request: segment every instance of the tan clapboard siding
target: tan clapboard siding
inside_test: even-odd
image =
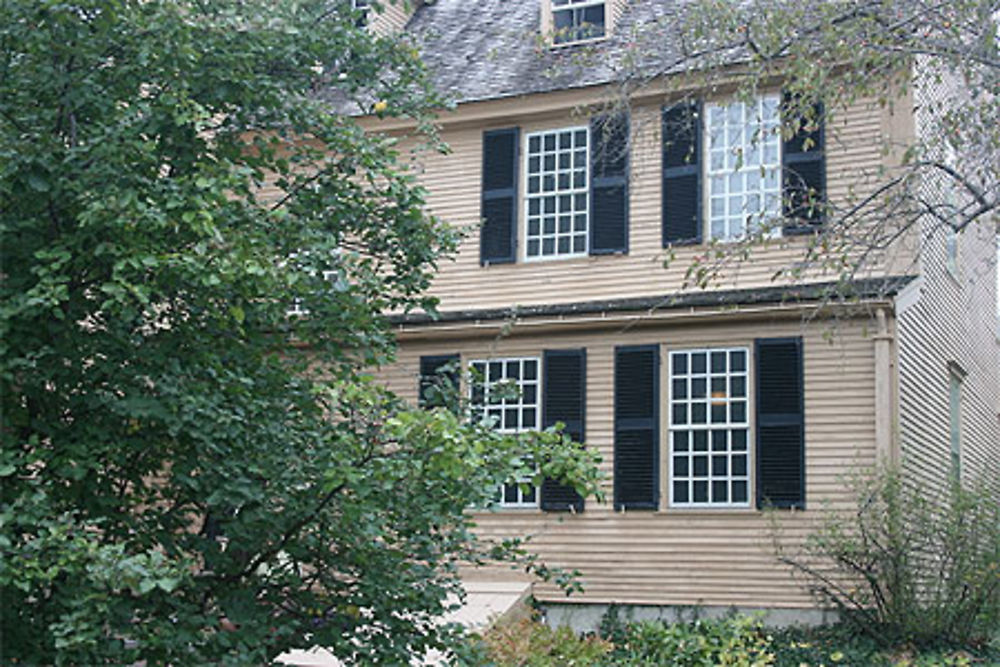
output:
[[[630,0],[610,0],[610,9],[608,12],[608,19],[609,31],[614,30],[622,14],[628,6]]]
[[[613,491],[613,357],[615,345],[661,344],[661,397],[665,397],[667,351],[678,349],[719,346],[745,346],[753,350],[754,337],[802,335],[804,339],[807,511],[784,516],[786,535],[798,539],[825,506],[844,509],[849,498],[841,477],[854,465],[870,465],[874,460],[874,343],[864,335],[865,321],[807,324],[798,319],[761,319],[623,329],[614,332],[582,331],[540,336],[515,329],[504,339],[457,337],[451,341],[403,341],[397,364],[380,370],[378,378],[406,399],[415,401],[420,355],[460,353],[464,363],[475,358],[509,356],[541,356],[544,349],[586,348],[587,352],[586,442],[602,454],[608,504],[588,503],[585,512],[577,516],[528,510],[477,513],[478,533],[486,539],[531,535],[529,545],[548,565],[581,570],[586,593],[569,601],[650,604],[705,604],[800,607],[811,604],[809,598],[776,561],[769,548],[768,517],[753,509],[697,511],[663,508],[656,512],[615,513],[610,504]],[[540,600],[567,601],[555,586],[543,585],[535,588]],[[661,449],[666,445],[666,408],[661,407]],[[503,568],[477,576],[511,576]],[[665,457],[661,456],[661,481],[666,477]]]
[[[961,429],[961,462],[963,479],[983,478],[1000,486],[1000,344],[997,311],[996,231],[991,223],[975,224],[966,228],[959,238],[959,270],[956,276],[947,269],[945,232],[928,221],[921,227],[920,285],[903,297],[899,318],[899,435],[904,467],[926,489],[942,488],[950,468],[949,361],[958,365],[966,374],[962,384]],[[935,104],[965,92],[961,82],[940,81],[933,84],[925,81],[914,93],[918,109],[932,109]],[[916,114],[917,133],[935,133],[933,115],[921,111]],[[927,197],[949,196],[941,182],[928,181],[925,185]]]
[[[480,266],[478,233],[483,129],[519,126],[523,134],[538,130],[586,124],[586,118],[567,109],[561,113],[548,112],[540,115],[515,115],[462,126],[445,126],[442,137],[452,148],[450,155],[423,154],[414,168],[428,192],[428,210],[454,226],[470,230],[455,261],[443,265],[431,291],[441,299],[442,310],[458,310],[646,296],[675,292],[684,286],[686,271],[697,256],[705,254],[705,246],[678,248],[667,269],[662,266],[668,254],[661,246],[661,193],[659,105],[646,105],[633,108],[630,198],[629,254],[548,261],[524,261],[487,267]],[[865,100],[838,114],[828,130],[827,166],[829,194],[840,207],[849,204],[849,189],[857,196],[865,193],[883,159],[881,149],[888,130],[887,121],[875,103]],[[799,260],[808,238],[777,239],[754,252],[748,262],[732,259],[714,286],[732,288],[746,288],[773,284],[773,274]],[[519,209],[519,251],[523,253],[523,211]],[[808,274],[805,279],[832,280],[817,269]],[[579,103],[592,98],[590,92],[579,92]],[[523,205],[524,178],[522,173],[520,201]]]
[[[370,26],[372,31],[379,35],[390,35],[402,31],[411,16],[422,0],[381,0],[380,11],[370,10]]]

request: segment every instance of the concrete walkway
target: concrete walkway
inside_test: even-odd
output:
[[[517,605],[525,600],[531,591],[531,583],[523,581],[466,581],[462,583],[466,593],[466,601],[462,608],[446,616],[443,620],[447,622],[458,622],[470,630],[477,631],[485,629],[495,620],[514,610]],[[326,650],[319,648],[291,651],[278,657],[277,662],[294,667],[343,667],[343,663]],[[430,655],[424,664],[441,664],[439,660]]]

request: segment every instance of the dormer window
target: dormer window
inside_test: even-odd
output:
[[[552,17],[554,36],[554,44],[561,45],[604,37],[606,33],[606,15],[605,0],[551,0],[552,6]]]
[[[352,11],[357,13],[356,23],[357,27],[363,27],[367,25],[370,6],[370,0],[351,0],[351,7]]]

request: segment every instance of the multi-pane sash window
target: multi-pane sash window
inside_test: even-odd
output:
[[[526,259],[537,259],[584,255],[588,252],[589,197],[588,168],[589,129],[585,126],[533,133],[527,136],[526,169],[527,178],[526,215]]]
[[[715,348],[670,352],[670,502],[673,507],[693,507],[710,506],[749,507],[749,481],[748,360],[748,348]]]
[[[551,0],[555,44],[562,44],[598,38],[605,36],[605,0]]]
[[[711,238],[722,240],[737,239],[757,230],[767,221],[777,219],[782,213],[781,188],[781,129],[779,96],[762,96],[753,102],[736,101],[726,104],[706,104],[707,121],[706,130],[709,228]]]
[[[501,359],[475,360],[471,362],[471,406],[473,418],[485,421],[498,430],[506,432],[516,432],[540,428],[540,362],[538,358],[506,358]],[[500,491],[500,504],[504,507],[538,507],[538,493],[535,487],[519,481],[505,484]]]

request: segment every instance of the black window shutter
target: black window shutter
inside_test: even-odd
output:
[[[584,442],[585,432],[586,351],[582,349],[566,350],[546,350],[543,354],[543,389],[542,424],[545,429],[559,422],[565,423],[564,432],[577,442]],[[541,489],[540,508],[549,511],[568,511],[583,512],[584,500],[573,488],[551,479],[544,479]]]
[[[699,102],[687,101],[665,108],[662,115],[662,139],[663,143],[662,160],[663,171],[662,188],[662,246],[699,243],[702,239],[701,172],[701,106]]]
[[[782,232],[786,235],[797,235],[813,233],[823,224],[826,189],[825,148],[825,135],[822,104],[817,103],[812,106],[812,118],[802,118],[799,131],[783,143],[783,213],[786,219]],[[783,108],[788,109],[790,96],[785,93]]]
[[[781,508],[805,508],[804,395],[802,338],[770,338],[756,340],[755,350],[756,364],[756,398],[757,504],[759,508],[770,506]]]
[[[628,249],[628,176],[629,118],[627,114],[618,114],[611,116],[598,116],[591,120],[591,191],[590,254],[626,253]]]
[[[441,390],[447,390],[448,386],[442,386],[442,382],[447,383],[452,389],[457,390],[459,381],[459,355],[454,353],[449,355],[420,356],[420,370],[418,404],[421,408],[428,409],[445,406]]]
[[[517,241],[517,189],[519,128],[483,132],[483,149],[480,256],[481,264],[508,263],[515,261]]]
[[[658,450],[659,440],[659,349],[657,345],[620,346],[615,349],[614,402],[614,509],[657,509],[659,500]]]

